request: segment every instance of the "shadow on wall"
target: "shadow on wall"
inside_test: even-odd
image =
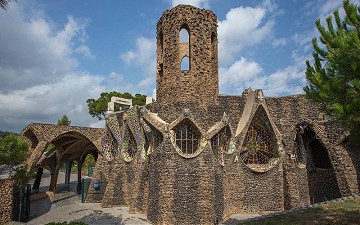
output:
[[[85,223],[88,224],[112,224],[125,225],[125,222],[128,220],[131,220],[131,218],[129,218],[126,220],[123,220],[122,216],[118,216],[116,217],[108,213],[103,213],[103,212],[99,210],[95,210],[93,211],[95,212],[90,215],[85,216],[75,221],[80,221]],[[132,223],[130,224],[134,224],[136,223]]]
[[[52,203],[49,196],[46,197],[35,201],[33,201],[31,202],[30,209],[30,215],[29,220],[36,218],[46,213],[51,210]]]

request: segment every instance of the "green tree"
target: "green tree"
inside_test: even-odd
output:
[[[341,123],[345,127],[350,129],[350,141],[355,144],[360,144],[360,14],[360,7],[350,3],[349,0],[344,0],[343,5],[346,14],[344,20],[341,20],[338,10],[334,11],[333,16],[326,17],[327,28],[321,25],[320,20],[316,20],[316,26],[320,34],[319,40],[323,45],[319,45],[316,38],[312,40],[314,51],[313,55],[314,61],[314,65],[310,65],[309,61],[306,62],[307,65],[306,76],[308,84],[304,89],[308,97],[317,102],[321,103],[324,111],[332,118]],[[333,25],[333,17],[336,24],[336,29]]]
[[[124,93],[114,91],[112,92],[107,92],[101,93],[99,98],[97,99],[88,99],[87,101],[89,114],[93,117],[95,117],[101,120],[105,119],[105,114],[107,110],[108,106],[108,102],[112,101],[111,100],[111,97],[116,96],[114,97],[119,97],[128,99],[132,99],[133,106],[134,105],[145,105],[146,100],[146,96],[145,95],[137,94],[133,96],[129,93],[126,92]],[[115,106],[115,111],[119,111],[119,106]]]
[[[7,8],[12,0],[0,0],[0,7],[4,9],[8,9]]]
[[[71,122],[67,116],[68,115],[63,115],[62,118],[57,121],[57,125],[59,125],[70,126]]]
[[[14,180],[15,187],[19,188],[26,184],[33,175],[33,171],[27,171],[26,168],[25,163],[28,157],[29,153],[29,147],[27,143],[21,138],[23,137],[13,134],[9,134],[0,139],[0,165],[5,166],[8,170],[10,179]]]

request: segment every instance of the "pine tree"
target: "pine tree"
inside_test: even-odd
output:
[[[316,37],[312,40],[314,51],[313,55],[314,61],[314,66],[310,65],[309,61],[306,62],[307,65],[306,76],[308,84],[304,89],[308,97],[313,100],[322,104],[324,112],[332,118],[339,122],[345,127],[350,129],[350,141],[355,144],[360,144],[360,7],[349,3],[349,0],[344,0],[343,5],[346,14],[343,22],[340,17],[338,10],[334,11],[333,16],[326,17],[327,29],[321,25],[319,18],[316,22],[316,26],[320,34],[319,40],[323,45],[319,45]],[[333,21],[337,24],[334,29]]]

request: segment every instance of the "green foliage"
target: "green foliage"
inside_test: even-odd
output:
[[[83,168],[87,169],[89,166],[95,166],[95,162],[96,164],[94,157],[90,154],[88,154],[85,159],[83,166]]]
[[[349,3],[349,0],[344,0],[343,5],[346,15],[344,21],[342,21],[337,10],[330,16],[326,20],[327,28],[321,25],[320,20],[316,21],[317,30],[321,33],[319,38],[321,45],[318,44],[318,40],[314,37],[313,42],[314,51],[313,55],[314,59],[314,65],[310,65],[309,61],[306,62],[307,66],[306,77],[308,81],[308,85],[304,88],[307,96],[311,99],[322,104],[324,112],[332,118],[351,130],[350,141],[354,144],[360,144],[360,48],[360,7]],[[335,20],[336,27],[332,24]]]
[[[62,118],[57,121],[57,125],[59,125],[70,126],[71,122],[67,116],[68,115],[63,115]]]
[[[6,8],[10,5],[8,4],[13,0],[0,0],[0,7],[4,9],[8,9]]]
[[[23,140],[21,136],[11,134],[4,136],[0,141],[0,165],[6,166],[9,170],[9,178],[13,180],[16,188],[22,187],[23,185],[27,183],[30,178],[34,175],[32,171],[27,171],[25,167],[25,161],[27,160],[29,148],[28,144]]]
[[[133,96],[129,93],[126,92],[124,93],[114,91],[112,92],[107,92],[101,93],[99,98],[97,99],[88,99],[87,101],[89,114],[93,117],[95,117],[101,120],[105,119],[105,114],[107,110],[108,106],[108,102],[112,101],[111,100],[111,97],[116,96],[114,97],[119,97],[128,99],[132,99],[132,104],[135,105],[145,105],[146,99],[146,95],[136,94]],[[119,111],[120,110],[119,106],[115,106],[115,111]]]
[[[28,146],[26,142],[19,136],[13,134],[9,134],[0,140],[0,165],[7,165],[11,167],[14,167],[19,165],[23,163],[27,159],[28,153]]]
[[[0,131],[0,139],[6,136],[7,135],[11,134],[15,134],[16,136],[16,133],[14,133],[6,131]]]

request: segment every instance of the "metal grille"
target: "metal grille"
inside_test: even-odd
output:
[[[184,154],[194,154],[197,150],[199,146],[199,143],[200,135],[196,127],[194,126],[190,123],[182,123],[176,127],[176,144],[181,150]]]
[[[261,106],[257,111],[249,127],[243,143],[240,155],[244,163],[249,164],[267,164],[273,158],[278,156],[276,149],[277,149],[276,139],[273,132],[265,111]]]
[[[227,126],[222,129],[215,135],[211,138],[211,145],[213,153],[216,159],[222,162],[223,158],[223,153],[226,152],[229,146],[229,142],[231,137],[231,133],[229,127]]]

